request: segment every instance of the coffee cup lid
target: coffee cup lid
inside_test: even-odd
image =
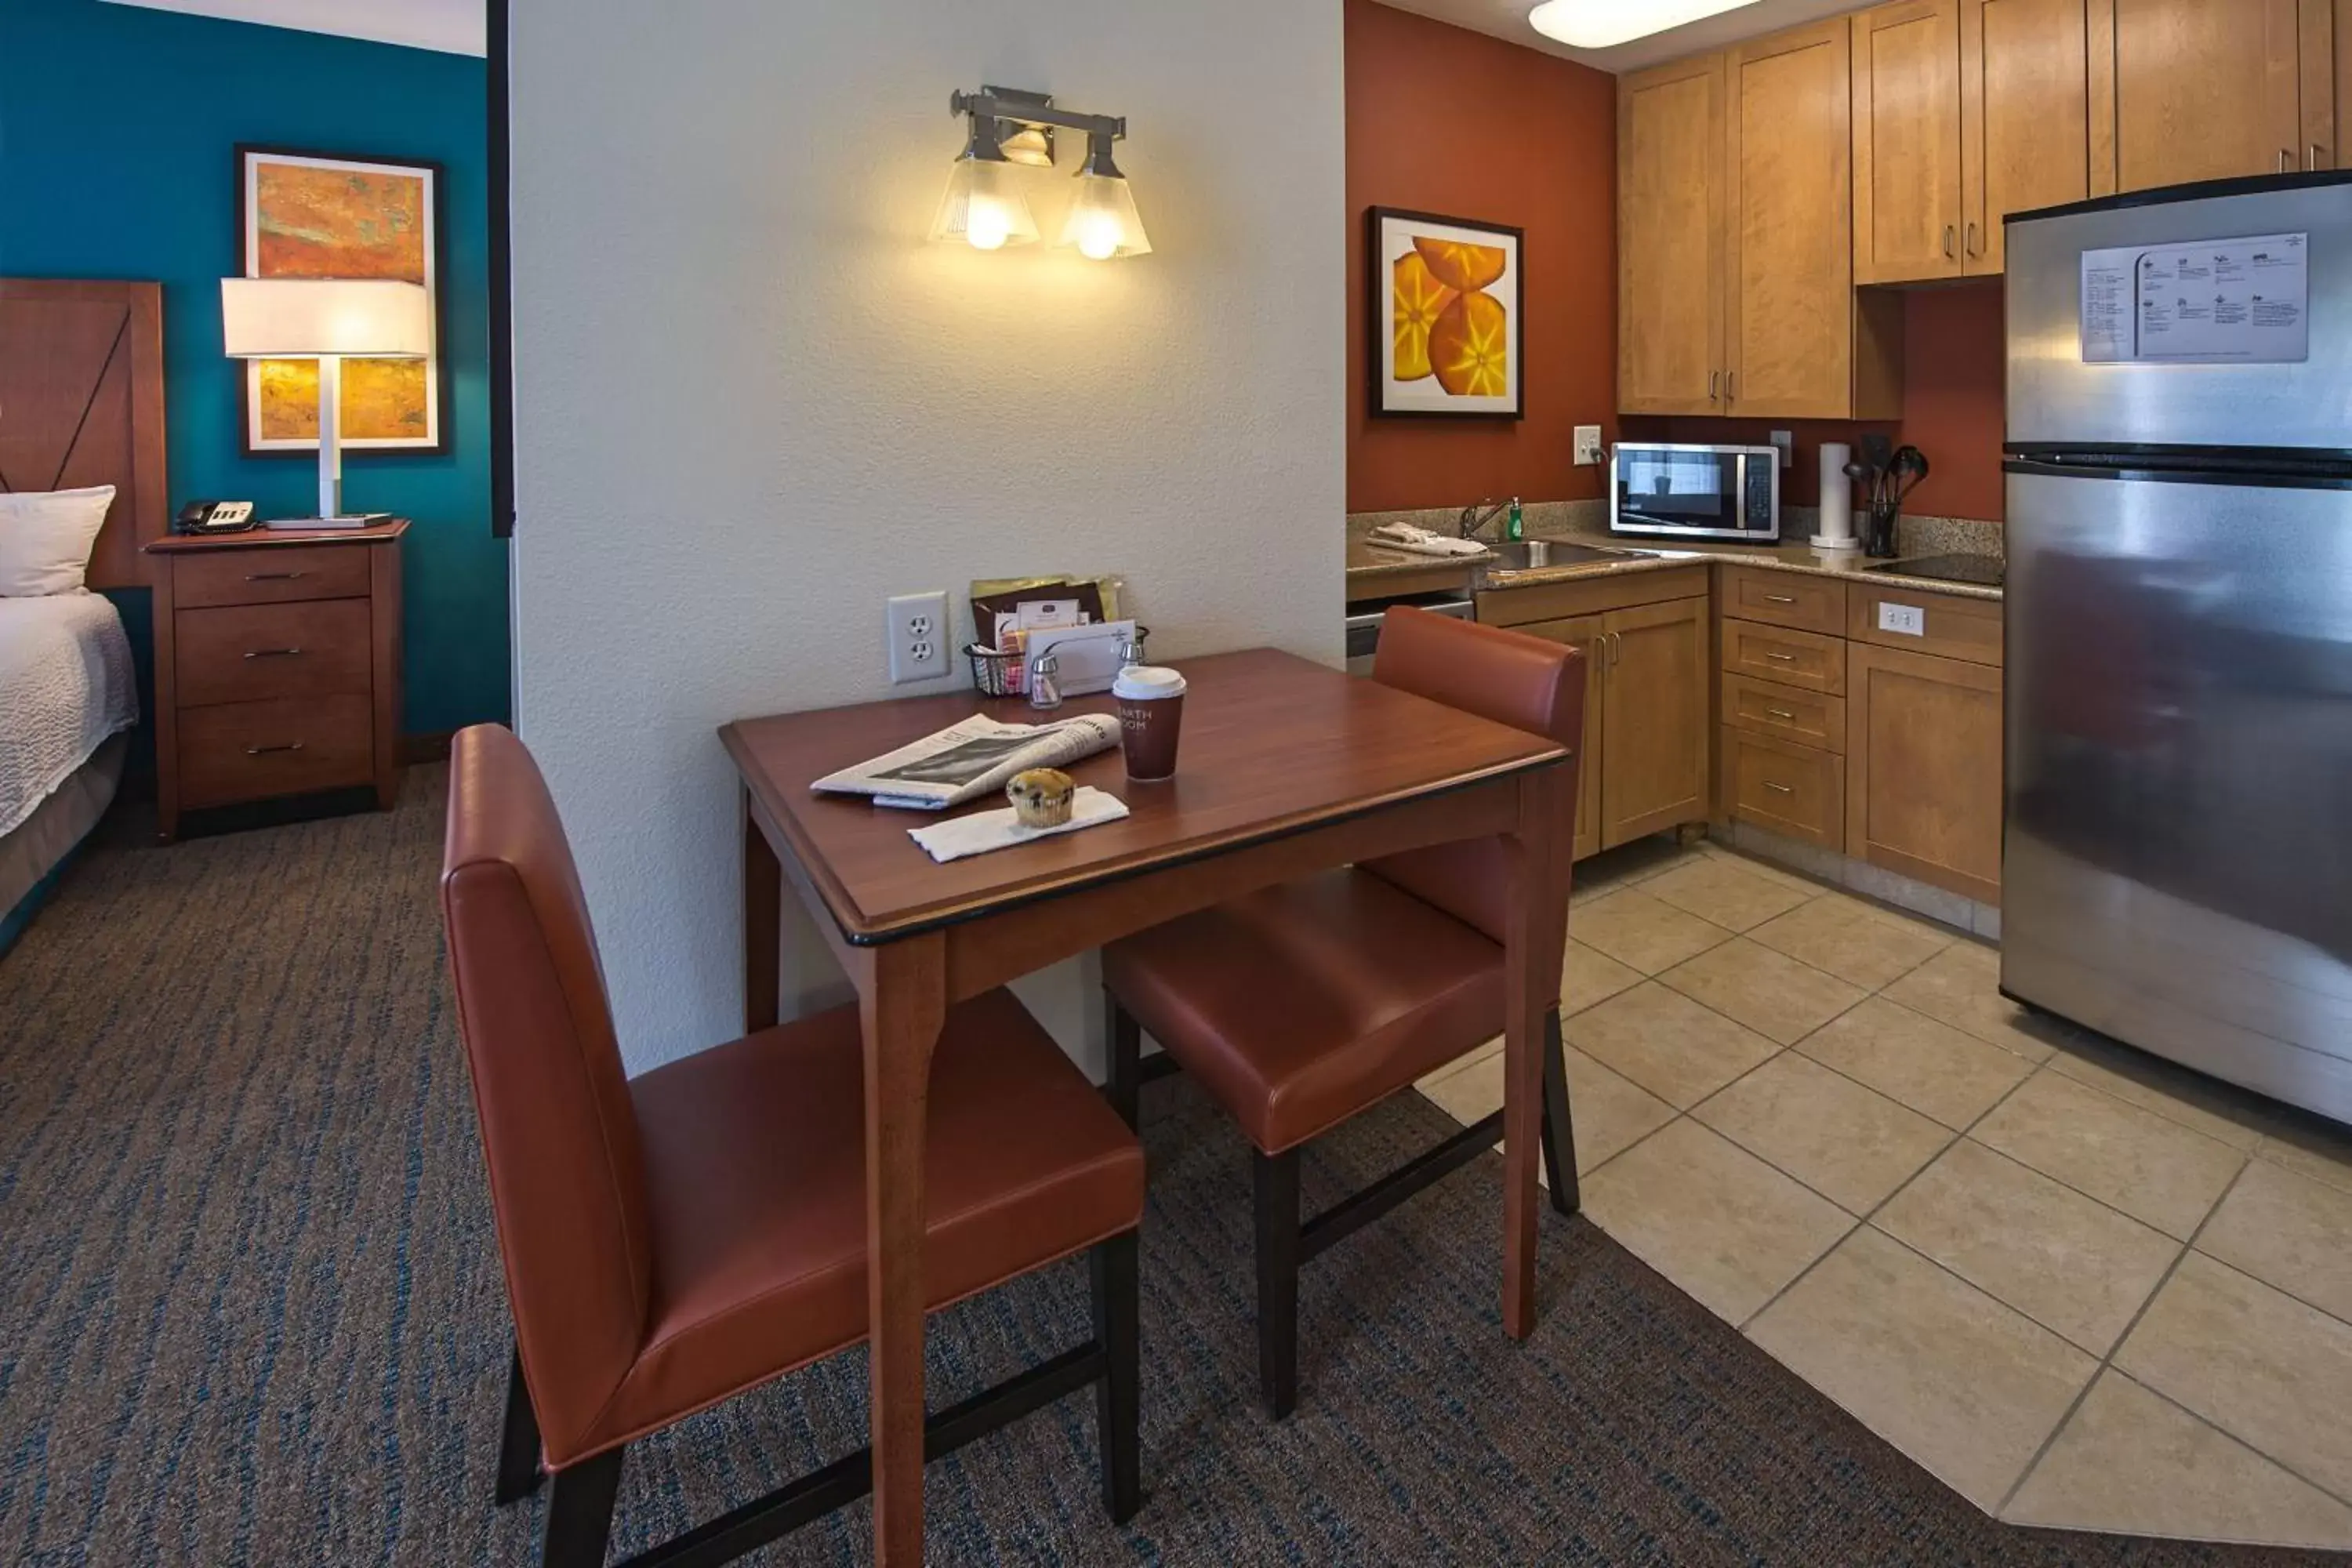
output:
[[[1134,666],[1122,670],[1117,676],[1112,689],[1115,698],[1135,700],[1145,700],[1181,695],[1187,689],[1185,679],[1177,669],[1162,667]]]

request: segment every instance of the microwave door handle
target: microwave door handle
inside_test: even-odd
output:
[[[1749,458],[1746,453],[1735,455],[1730,514],[1727,521],[1734,529],[1744,529],[1748,486],[1747,479]]]

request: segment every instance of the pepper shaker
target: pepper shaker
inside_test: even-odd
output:
[[[1053,652],[1047,652],[1038,656],[1030,666],[1029,705],[1034,710],[1050,710],[1058,708],[1063,702],[1057,681],[1058,658]]]

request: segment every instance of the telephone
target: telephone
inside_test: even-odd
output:
[[[254,503],[247,501],[191,500],[180,510],[172,524],[172,532],[179,534],[204,534],[242,531],[257,526]]]

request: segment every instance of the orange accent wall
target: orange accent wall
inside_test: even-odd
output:
[[[1486,497],[1547,500],[1599,497],[1605,469],[1573,466],[1572,426],[1601,424],[1605,441],[1615,437],[1615,80],[1601,71],[1364,0],[1346,0],[1344,14],[1347,119],[1349,510],[1357,511],[1461,506]],[[1525,419],[1370,418],[1364,212],[1378,205],[1523,227]]]
[[[1485,497],[1549,500],[1599,497],[1606,469],[1572,465],[1572,426],[1599,423],[1605,441],[1616,439],[1615,79],[1571,62],[1364,0],[1345,0],[1348,244],[1349,510],[1364,511],[1463,505]],[[1525,228],[1527,416],[1523,421],[1369,418],[1363,213],[1378,205],[1515,225]],[[1991,279],[1907,293],[1905,416],[1898,424],[1634,417],[1622,422],[1626,437],[1763,444],[1769,428],[1792,429],[1798,447],[1783,496],[1790,505],[1818,504],[1818,445],[1876,428],[1923,448],[1934,470],[1905,503],[1911,514],[2001,518],[2004,354],[2001,285]]]

